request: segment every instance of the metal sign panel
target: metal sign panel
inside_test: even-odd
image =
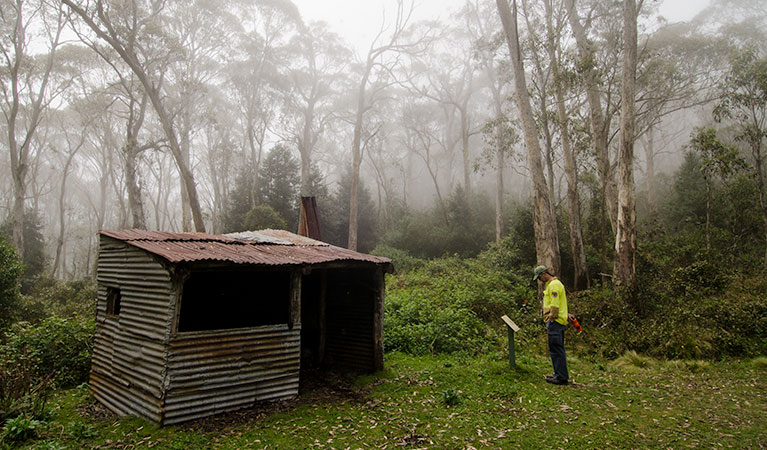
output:
[[[506,324],[509,327],[515,332],[519,332],[520,331],[520,327],[515,324],[507,315],[502,315],[502,319]]]

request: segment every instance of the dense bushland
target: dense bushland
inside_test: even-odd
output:
[[[14,426],[22,432],[26,425],[33,425],[35,420],[45,418],[49,412],[46,408],[47,401],[54,389],[71,387],[87,381],[90,365],[94,325],[96,292],[94,280],[64,281],[39,277],[31,287],[28,295],[19,295],[20,267],[19,262],[2,266],[2,276],[9,279],[9,287],[3,294],[3,303],[14,305],[13,316],[14,322],[0,328],[0,424],[6,419],[15,417]],[[12,262],[17,257],[13,253],[9,258]]]
[[[668,275],[661,277],[643,276],[642,311],[634,311],[620,294],[607,287],[597,287],[568,295],[570,310],[577,315],[585,331],[576,335],[573,329],[568,329],[568,346],[575,346],[578,352],[612,358],[631,350],[662,358],[694,358],[753,357],[767,354],[767,279],[762,275],[729,274],[709,261],[700,261],[688,266],[655,270]],[[472,259],[449,257],[428,261],[421,266],[389,278],[386,309],[385,340],[387,350],[398,350],[412,354],[455,353],[477,354],[489,351],[501,351],[505,345],[506,331],[499,317],[506,313],[523,329],[518,335],[523,347],[536,346],[536,351],[545,349],[545,337],[537,292],[527,274],[533,266],[524,265],[522,270],[510,270],[505,264],[516,259],[507,246],[491,249]]]
[[[385,341],[388,350],[398,350],[413,354],[446,353],[461,352],[475,354],[499,348],[503,334],[498,332],[501,326],[501,315],[506,314],[522,317],[514,320],[528,321],[532,318],[530,300],[534,300],[534,292],[517,278],[496,270],[488,269],[484,258],[468,259],[449,257],[427,262],[419,268],[389,279],[386,308]]]
[[[708,240],[703,230],[707,217],[706,197],[701,195],[702,163],[701,156],[689,152],[679,170],[671,177],[658,181],[656,196],[664,200],[653,206],[641,195],[639,207],[641,212],[638,265],[638,307],[632,306],[623,293],[612,290],[608,279],[603,285],[599,276],[603,251],[611,261],[611,247],[599,244],[598,195],[593,195],[585,204],[585,231],[588,263],[593,288],[567,294],[571,311],[576,314],[586,331],[576,336],[571,329],[568,344],[581,352],[612,358],[631,350],[661,358],[702,358],[753,357],[767,354],[767,275],[764,268],[764,227],[757,209],[758,189],[748,172],[714,183],[709,208],[710,234]],[[427,261],[416,258],[404,248],[379,247],[380,254],[391,257],[401,274],[389,278],[385,335],[387,348],[413,353],[479,353],[502,345],[506,333],[498,317],[506,313],[524,328],[519,337],[523,343],[545,346],[537,288],[529,279],[536,262],[531,217],[528,206],[515,204],[508,214],[509,233],[499,246],[492,245],[474,258],[445,257]],[[562,281],[571,286],[569,248],[562,244]],[[560,242],[567,243],[566,217],[559,217]]]

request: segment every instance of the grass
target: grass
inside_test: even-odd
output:
[[[273,404],[179,426],[160,427],[141,419],[100,415],[85,386],[60,393],[54,398],[51,418],[35,438],[9,448],[58,449],[96,448],[101,449],[186,449],[205,448],[228,449],[399,449],[434,448],[438,449],[637,448],[685,449],[690,448],[765,448],[767,444],[767,392],[762,385],[767,369],[762,360],[714,362],[662,362],[629,355],[614,363],[570,356],[569,363],[574,385],[556,386],[545,383],[542,376],[550,371],[550,362],[542,357],[518,356],[518,369],[511,370],[504,355],[494,354],[478,358],[447,357],[413,357],[395,353],[387,355],[386,371],[356,378],[332,392],[308,392],[297,400]]]

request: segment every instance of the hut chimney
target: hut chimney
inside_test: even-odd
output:
[[[316,240],[322,240],[321,235],[316,197],[310,196],[312,197],[301,197],[301,204],[298,234]]]

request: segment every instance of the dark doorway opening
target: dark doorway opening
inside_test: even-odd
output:
[[[312,377],[312,371],[357,372],[370,372],[375,370],[374,309],[378,293],[375,270],[363,269],[320,269],[303,276],[301,292],[301,314],[302,324],[301,337],[302,379],[306,376]]]

